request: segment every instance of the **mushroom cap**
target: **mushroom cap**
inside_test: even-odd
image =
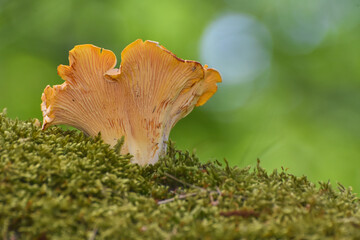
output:
[[[121,57],[122,61],[119,68],[114,68],[116,64],[116,57],[112,51],[104,49],[88,44],[75,46],[69,53],[69,65],[58,65],[58,73],[65,82],[61,85],[47,86],[42,95],[43,129],[55,124],[66,124],[79,129],[91,136],[96,136],[100,131],[103,141],[113,146],[124,135],[125,141],[120,153],[129,153],[134,156],[133,161],[142,165],[156,162],[160,156],[165,153],[166,145],[171,129],[179,120],[187,115],[194,107],[203,105],[217,91],[217,83],[221,81],[220,74],[215,70],[202,65],[195,61],[182,60],[156,42],[137,39],[122,51]]]

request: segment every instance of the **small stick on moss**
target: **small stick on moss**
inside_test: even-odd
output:
[[[182,183],[182,184],[187,186],[190,187],[198,189],[202,191],[205,191],[210,192],[205,189],[192,184],[187,183],[179,179],[174,176],[171,175],[167,173],[164,173],[164,175],[180,183]]]
[[[181,180],[170,174],[166,173],[164,173],[164,175],[180,183],[189,187],[197,189],[201,191],[201,192],[205,192],[209,194],[210,200],[212,205],[218,205],[218,200],[216,201],[214,201],[212,194],[218,194],[219,196],[222,194],[218,186],[216,191],[211,191],[204,188],[202,188],[192,184],[190,184]],[[189,194],[185,194],[179,195],[175,197],[163,200],[158,202],[159,205],[162,204],[174,201],[176,198],[176,197],[180,199],[185,199],[185,198],[197,195],[199,193],[191,193]]]
[[[163,204],[174,201],[176,198],[180,199],[184,199],[188,197],[196,196],[199,193],[191,193],[187,194],[182,194],[175,197],[163,200],[157,202],[158,205]]]
[[[99,229],[95,228],[92,233],[92,234],[89,238],[89,240],[95,240],[96,235],[98,230]]]

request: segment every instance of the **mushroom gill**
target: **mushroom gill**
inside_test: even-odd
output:
[[[114,68],[116,64],[116,58],[113,52],[88,44],[75,46],[69,53],[69,66],[63,65],[58,65],[58,73],[65,81],[62,85],[47,86],[42,95],[43,129],[55,124],[65,124],[80,129],[88,135],[94,136],[101,132],[101,136],[104,142],[114,146],[121,137],[125,136],[125,141],[121,150],[121,154],[130,153],[133,157],[133,162],[142,165],[155,163],[165,153],[167,141],[172,127],[182,118],[191,112],[194,107],[203,105],[217,90],[217,83],[221,81],[220,74],[215,70],[194,61],[182,60],[157,43],[138,39],[126,47],[121,54],[121,64],[119,69]]]

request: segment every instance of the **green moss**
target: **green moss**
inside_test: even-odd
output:
[[[103,143],[99,137],[91,139],[76,131],[67,131],[54,127],[42,132],[35,121],[21,121],[8,119],[3,112],[0,116],[0,236],[4,239],[268,239],[360,239],[360,221],[359,200],[347,189],[339,184],[339,191],[334,191],[329,183],[321,183],[318,188],[305,177],[296,177],[283,170],[268,174],[258,165],[255,169],[231,167],[226,163],[214,162],[202,163],[192,154],[177,150],[170,143],[167,156],[154,166],[140,167],[129,162],[130,156],[122,156],[117,154],[120,143],[115,151]]]

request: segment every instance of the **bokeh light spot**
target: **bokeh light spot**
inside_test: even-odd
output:
[[[222,76],[223,80],[214,101],[205,109],[231,110],[235,109],[242,105],[250,95],[253,84],[251,83],[264,73],[270,67],[271,61],[272,44],[270,34],[266,26],[249,15],[239,14],[227,14],[217,19],[208,26],[203,35],[201,42],[200,55],[203,62],[219,70]]]

